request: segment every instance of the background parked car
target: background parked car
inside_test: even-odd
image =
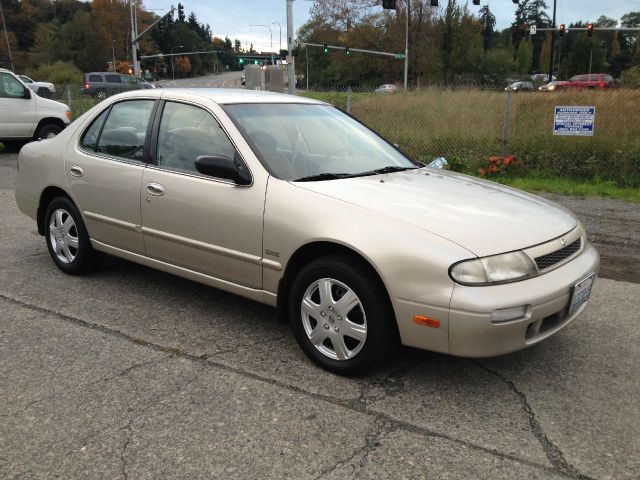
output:
[[[25,75],[17,75],[27,87],[34,91],[40,96],[44,98],[49,98],[55,94],[55,87],[52,83],[44,82],[37,82]]]
[[[538,90],[541,91],[554,92],[552,91],[568,90],[571,86],[570,82],[564,81],[554,81],[549,83],[548,83],[539,87]]]
[[[110,72],[92,72],[86,74],[84,87],[81,89],[81,93],[86,94],[93,95],[101,99],[103,99],[110,95],[129,90],[146,89],[156,88],[151,84],[142,78]]]
[[[389,93],[396,92],[398,91],[398,87],[396,85],[392,84],[384,84],[380,86],[374,91],[377,93]]]
[[[602,90],[608,88],[615,87],[616,83],[613,77],[608,74],[582,74],[571,77],[570,81],[571,83],[571,88],[582,89],[597,89]]]
[[[515,82],[511,84],[505,88],[505,91],[511,91],[515,92],[522,91],[533,91],[534,87],[532,82],[524,81],[518,81],[520,82]]]
[[[531,82],[547,83],[547,82],[549,75],[544,73],[537,73],[531,75]],[[552,81],[556,81],[557,77],[554,75],[552,75]]]

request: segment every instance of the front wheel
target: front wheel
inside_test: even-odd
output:
[[[93,270],[103,258],[103,254],[94,250],[91,243],[80,213],[71,200],[65,197],[57,197],[48,205],[45,215],[45,236],[49,252],[54,262],[63,272],[74,275],[82,274]]]
[[[38,130],[36,134],[36,139],[49,139],[54,137],[62,131],[62,126],[58,124],[54,123],[46,123],[41,126]]]
[[[302,269],[293,282],[289,304],[289,311],[295,336],[299,344],[308,357],[324,369],[343,375],[359,375],[372,368],[386,357],[388,353],[397,343],[394,314],[383,286],[377,276],[365,265],[348,257],[334,256],[318,259]]]

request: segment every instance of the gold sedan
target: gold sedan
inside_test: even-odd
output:
[[[362,124],[328,104],[301,97],[224,89],[163,89],[124,93],[103,101],[54,138],[26,145],[21,151],[15,196],[20,210],[35,220],[56,265],[67,274],[80,274],[96,268],[105,252],[277,307],[282,318],[290,321],[301,348],[317,365],[340,374],[360,374],[384,359],[398,341],[405,345],[462,356],[479,357],[509,353],[540,342],[572,322],[585,309],[599,264],[599,255],[587,239],[583,227],[571,213],[546,200],[507,187],[417,163]]]

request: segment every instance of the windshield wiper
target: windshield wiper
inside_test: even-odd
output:
[[[343,173],[321,173],[319,174],[303,177],[293,180],[295,182],[315,181],[330,180],[350,177],[354,175]]]
[[[421,167],[413,166],[409,167],[403,166],[387,166],[372,171],[369,173],[378,174],[383,174],[403,171],[413,169],[419,168]]]

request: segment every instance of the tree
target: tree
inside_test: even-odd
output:
[[[494,34],[494,30],[496,23],[496,18],[490,10],[489,5],[484,5],[479,11],[482,28],[483,46],[485,53],[491,46],[492,38]]]
[[[58,33],[55,28],[56,24],[39,24],[35,32],[35,40],[32,49],[32,63],[39,65],[49,65],[57,59],[58,55],[58,47],[59,39]]]
[[[520,42],[517,52],[516,56],[516,60],[518,72],[523,75],[530,72],[533,60],[533,47],[530,38],[528,41],[524,41]]]
[[[542,73],[547,69],[550,63],[551,49],[551,35],[546,35],[541,50],[539,60],[539,69]]]

